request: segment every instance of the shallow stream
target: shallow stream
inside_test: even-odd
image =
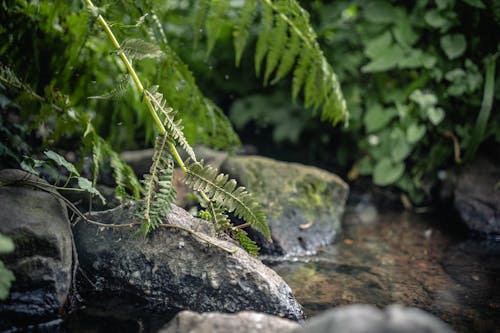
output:
[[[434,314],[450,324],[458,332],[500,332],[500,242],[471,239],[469,234],[458,232],[451,236],[449,230],[457,229],[455,219],[437,218],[427,214],[417,214],[405,212],[394,212],[380,213],[372,206],[359,206],[350,208],[344,216],[343,233],[336,245],[313,257],[268,262],[288,283],[309,317],[332,307],[356,303],[369,303],[382,307],[394,303],[420,308]]]

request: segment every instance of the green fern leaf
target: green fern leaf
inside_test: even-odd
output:
[[[276,16],[276,24],[271,31],[271,35],[269,39],[269,49],[267,55],[266,61],[266,65],[264,77],[264,85],[267,85],[268,80],[271,74],[276,68],[280,61],[281,57],[285,50],[288,38],[287,35],[288,25],[283,19]]]
[[[168,139],[167,135],[158,136],[156,141],[152,164],[149,173],[144,176],[143,185],[143,209],[138,210],[143,220],[142,232],[146,234],[160,225],[171,210],[172,204],[175,200],[176,193],[173,184],[173,176],[174,166],[172,158],[167,152],[166,146]]]
[[[233,40],[235,51],[235,62],[237,67],[239,67],[244,49],[247,43],[248,38],[249,34],[249,30],[255,18],[256,0],[246,0],[240,12],[240,14],[237,20],[235,20],[233,31]]]
[[[293,74],[292,87],[292,94],[293,100],[297,98],[300,91],[305,80],[312,60],[308,52],[302,51],[299,56],[296,67]]]
[[[175,121],[175,113],[173,109],[166,106],[166,102],[163,97],[163,94],[158,92],[158,86],[154,86],[148,90],[144,90],[144,92],[148,97],[153,105],[156,111],[159,115],[163,116],[164,124],[169,134],[173,139],[177,141],[180,146],[187,152],[190,158],[196,161],[196,158],[193,150],[191,146],[186,139],[183,132],[183,128],[179,120]]]
[[[234,228],[233,231],[233,236],[244,249],[251,255],[255,257],[258,256],[260,248],[259,247],[254,241],[250,239],[245,231],[240,229]]]
[[[271,37],[271,32],[273,25],[273,12],[272,8],[268,6],[264,6],[262,10],[262,16],[260,26],[259,35],[257,41],[254,59],[255,65],[255,70],[258,77],[261,71],[261,65],[263,60],[267,53],[268,49],[268,42]]]
[[[201,163],[196,162],[189,165],[185,177],[185,181],[192,189],[204,193],[213,201],[218,205],[227,208],[228,212],[233,212],[238,217],[242,218],[249,223],[254,228],[261,233],[268,239],[270,239],[270,230],[264,213],[262,209],[244,187],[237,187],[237,182],[233,179],[229,179],[228,175],[222,174],[218,174],[217,170],[209,166],[205,166]]]
[[[219,36],[222,26],[227,23],[225,18],[227,9],[230,7],[230,0],[212,0],[205,27],[207,34],[207,54],[211,53]]]
[[[301,48],[301,44],[300,39],[298,35],[294,33],[292,33],[289,40],[286,48],[282,55],[281,61],[276,73],[275,78],[272,83],[275,83],[284,77],[292,68],[295,62],[296,58],[299,53]]]
[[[93,96],[86,97],[89,99],[114,99],[120,97],[122,97],[125,93],[126,92],[130,82],[130,75],[123,75],[122,79],[119,81],[117,86],[109,92],[105,94],[101,95]]]
[[[140,60],[146,58],[157,58],[161,56],[162,52],[160,48],[156,45],[145,41],[140,39],[128,39],[130,40],[125,40],[121,46],[121,51],[125,53],[128,57],[133,58]]]
[[[311,64],[310,69],[307,73],[307,75],[304,87],[305,107],[308,108],[312,107],[316,102],[318,98],[320,104],[323,96],[318,95],[318,68],[315,64]]]
[[[201,37],[203,30],[204,32],[205,23],[207,19],[207,13],[209,12],[210,4],[210,0],[198,0],[196,5],[192,16],[193,20],[192,21],[192,25],[194,28],[193,38],[194,46],[195,50]]]
[[[207,209],[202,211],[200,216],[204,216],[202,217],[212,222],[218,232],[224,232],[232,227],[232,225],[228,216],[223,208],[219,206],[217,206],[212,202],[206,202],[202,201],[199,203]]]

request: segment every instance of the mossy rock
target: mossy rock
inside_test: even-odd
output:
[[[251,236],[256,236],[263,254],[302,255],[315,253],[323,247],[333,242],[341,227],[340,219],[343,213],[349,189],[347,184],[335,174],[313,167],[294,163],[282,162],[267,158],[256,156],[239,156],[228,158],[221,167],[222,171],[234,177],[254,195],[257,200],[264,208],[268,217],[272,233],[273,243],[269,243],[255,233]]]

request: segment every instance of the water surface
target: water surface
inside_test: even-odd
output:
[[[458,332],[500,332],[500,242],[472,239],[467,235],[450,235],[450,230],[455,230],[458,222],[454,219],[436,218],[428,215],[399,212],[378,213],[374,207],[368,205],[362,209],[348,209],[343,222],[344,227],[342,236],[334,246],[313,257],[269,263],[287,281],[309,317],[332,307],[356,303],[369,303],[382,307],[394,303],[420,308],[432,313],[447,322]]]

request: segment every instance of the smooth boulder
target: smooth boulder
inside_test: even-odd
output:
[[[439,319],[424,311],[416,308],[408,308],[397,305],[388,306],[385,310],[381,310],[372,305],[357,304],[335,308],[309,320],[303,327],[293,331],[293,333],[452,333],[453,331],[449,326]]]
[[[273,243],[268,242],[257,234],[253,235],[258,241],[264,253],[290,256],[314,254],[334,241],[341,228],[341,218],[343,214],[349,189],[347,184],[336,175],[321,169],[296,163],[282,162],[267,158],[256,156],[238,156],[227,158],[221,167],[222,171],[234,177],[254,195],[257,200],[265,209],[272,232]]]
[[[150,233],[146,239],[134,235],[136,228],[104,227],[81,221],[74,227],[75,242],[79,254],[80,266],[90,282],[87,289],[81,288],[81,294],[96,293],[124,297],[128,295],[140,304],[142,310],[171,315],[185,309],[201,312],[219,311],[224,312],[234,312],[250,310],[277,315],[296,320],[303,318],[302,309],[294,298],[288,285],[273,271],[230,241],[212,237],[214,230],[208,222],[194,218],[181,208],[174,206],[165,223],[168,227],[160,227]],[[111,210],[91,214],[90,219],[106,224],[127,224],[137,220],[135,214],[136,204],[131,203]]]
[[[289,320],[266,314],[247,311],[241,312],[234,314],[227,314],[218,312],[204,313],[202,314],[190,311],[181,311],[173,320],[157,332],[160,333],[232,333],[236,332],[243,333],[259,333],[263,332],[270,333],[288,333],[301,326],[297,323]]]
[[[34,324],[52,321],[60,315],[64,308],[70,292],[72,277],[72,265],[73,259],[71,230],[66,208],[62,201],[42,189],[49,184],[35,176],[20,170],[5,169],[0,171],[0,233],[7,235],[14,241],[16,251],[1,258],[9,269],[13,271],[16,279],[11,288],[9,299],[0,302],[0,330],[15,327],[22,327]]]

